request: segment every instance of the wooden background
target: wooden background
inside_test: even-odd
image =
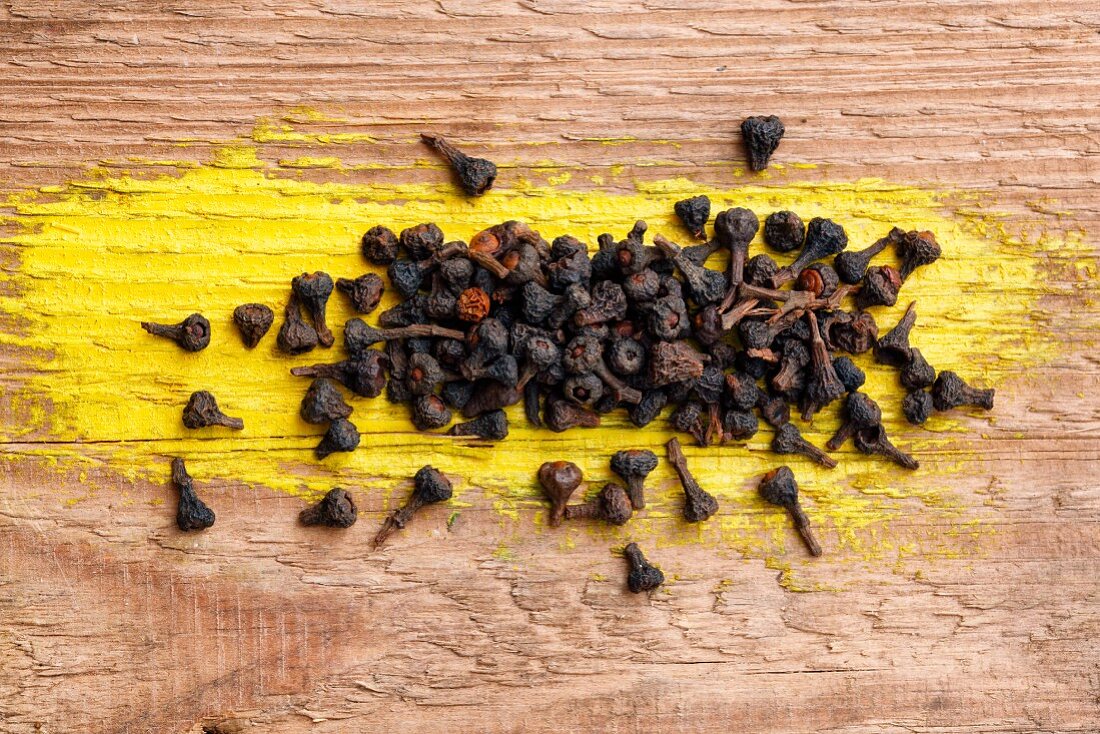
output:
[[[1050,264],[1051,294],[1040,305],[1066,337],[1066,355],[998,393],[997,424],[976,422],[961,442],[978,457],[957,485],[969,513],[996,498],[991,531],[959,558],[916,559],[878,568],[831,559],[840,593],[792,593],[761,560],[721,557],[702,547],[677,548],[663,565],[676,573],[673,596],[629,596],[617,582],[623,565],[599,542],[590,553],[559,554],[555,538],[531,537],[500,557],[493,517],[471,512],[440,557],[438,544],[422,541],[365,562],[365,539],[336,546],[312,532],[244,533],[236,543],[197,553],[151,519],[160,510],[99,494],[74,513],[59,508],[55,493],[70,480],[31,460],[5,463],[0,486],[0,732],[265,732],[430,731],[1095,732],[1100,730],[1100,566],[1100,372],[1096,355],[1095,257],[1065,259],[1035,251]],[[533,165],[547,157],[596,171],[629,161],[660,162],[661,174],[721,182],[725,173],[707,163],[738,158],[736,125],[745,112],[767,109],[789,121],[782,160],[818,164],[802,178],[844,180],[868,177],[994,193],[1012,231],[1041,226],[1095,232],[1100,221],[1100,12],[1088,2],[728,2],[571,0],[396,2],[338,0],[192,3],[19,0],[0,2],[0,187],[10,192],[68,180],[99,160],[208,158],[217,142],[248,134],[258,118],[297,105],[340,110],[352,131],[371,125],[371,158],[400,163],[426,120],[471,141],[497,141],[496,157]],[[278,493],[210,490],[223,516],[294,513],[301,501]],[[552,155],[528,142],[556,142]]]

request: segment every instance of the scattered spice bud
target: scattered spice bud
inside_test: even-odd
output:
[[[910,362],[912,355],[912,349],[909,344],[909,335],[916,321],[915,301],[910,303],[905,313],[894,328],[878,340],[874,348],[875,359],[880,363],[895,367],[902,367]]]
[[[751,170],[760,172],[766,168],[771,156],[778,146],[785,132],[785,127],[777,116],[752,116],[745,119],[741,124],[741,130],[749,156]]]
[[[277,339],[277,345],[283,351],[290,354],[298,354],[310,351],[316,347],[319,342],[319,336],[315,328],[302,319],[297,295],[292,293],[284,312],[284,322],[280,329]]]
[[[354,450],[360,442],[360,435],[357,427],[345,418],[338,418],[331,423],[326,433],[319,444],[315,448],[315,454],[318,459],[323,459],[336,452],[349,452]]]
[[[387,538],[397,529],[402,529],[423,506],[448,500],[452,497],[453,489],[451,481],[440,471],[429,465],[421,468],[414,477],[414,490],[405,504],[386,519],[373,542],[373,546],[377,548],[384,544]]]
[[[469,157],[442,137],[428,134],[421,134],[421,139],[444,156],[456,174],[463,189],[469,196],[480,196],[492,187],[497,173],[497,166],[487,159]]]
[[[412,260],[421,261],[429,258],[443,247],[444,236],[439,227],[433,223],[422,223],[405,229],[400,233],[399,242],[401,246]]]
[[[478,323],[489,315],[491,307],[490,297],[482,288],[472,287],[464,290],[459,294],[456,305],[456,315],[460,320],[470,323]]]
[[[808,223],[804,247],[800,254],[792,264],[779,270],[772,280],[771,285],[775,289],[784,283],[794,280],[804,268],[814,262],[839,253],[846,249],[848,242],[848,237],[843,227],[829,219],[815,217]]]
[[[612,470],[627,483],[627,491],[633,509],[638,510],[645,508],[644,489],[644,482],[646,478],[657,466],[657,457],[652,451],[641,449],[617,451],[611,458],[610,466]]]
[[[590,518],[603,520],[614,525],[623,525],[632,517],[633,510],[629,497],[625,489],[614,483],[607,483],[595,499],[580,505],[570,505],[566,507],[564,517],[568,519]]]
[[[299,515],[299,521],[304,525],[309,526],[320,525],[336,528],[347,528],[353,525],[357,519],[357,508],[350,494],[339,488],[333,488],[319,502],[301,511]]]
[[[863,453],[881,455],[905,468],[913,470],[919,468],[919,462],[910,455],[897,448],[887,439],[885,428],[880,424],[859,428],[854,435],[854,442],[857,448]]]
[[[336,288],[346,295],[357,312],[363,314],[369,314],[376,308],[384,292],[384,283],[378,275],[371,273],[357,277],[353,280],[344,278],[336,279]]]
[[[266,334],[274,322],[274,312],[266,305],[255,303],[250,303],[237,306],[233,313],[233,319],[240,333],[245,346],[250,349],[255,347]]]
[[[213,394],[207,391],[197,391],[192,393],[183,411],[183,424],[190,429],[195,429],[213,426],[222,426],[237,430],[244,429],[244,421],[238,418],[232,418],[222,413]]]
[[[934,409],[934,404],[932,396],[928,391],[921,389],[908,393],[902,403],[902,411],[908,422],[915,425],[920,425],[926,422]]]
[[[176,521],[179,528],[183,531],[206,529],[215,523],[215,513],[195,494],[192,477],[188,474],[183,458],[174,458],[171,463],[172,473],[172,480],[179,493],[179,499],[177,508]]]
[[[460,436],[468,436],[495,441],[502,440],[508,436],[508,420],[504,411],[498,409],[481,415],[470,421],[457,424],[450,429],[449,435]]]
[[[464,332],[432,324],[415,324],[403,327],[381,329],[369,326],[360,319],[354,318],[346,322],[344,336],[346,352],[353,355],[364,353],[375,344],[397,339],[436,337],[465,340],[466,336]]]
[[[386,227],[378,225],[371,228],[363,236],[361,242],[362,252],[365,258],[373,264],[383,266],[388,265],[395,260],[398,254],[398,240],[396,235]]]
[[[568,501],[579,486],[583,478],[582,473],[578,466],[571,462],[561,461],[543,463],[538,470],[538,480],[551,504],[551,508],[549,516],[549,524],[553,527],[559,526],[564,518]]]
[[[801,454],[830,469],[837,467],[837,462],[821,450],[804,439],[796,426],[790,422],[777,426],[771,446],[776,453],[783,454]]]
[[[718,501],[698,484],[688,468],[685,456],[678,440],[674,437],[667,442],[666,447],[668,459],[676,471],[685,494],[685,504],[683,510],[683,516],[689,522],[700,522],[706,520],[718,511]]]
[[[901,262],[900,276],[903,282],[919,267],[933,263],[941,257],[942,252],[933,233],[928,231],[917,232],[911,231],[898,238],[896,242],[896,249]]]
[[[720,212],[715,218],[715,237],[731,253],[727,274],[728,291],[732,293],[742,281],[744,265],[748,258],[748,248],[759,228],[759,220],[751,210],[738,207]],[[696,297],[696,303],[702,304],[710,301],[701,301]],[[655,237],[655,243],[660,244]]]
[[[825,445],[828,450],[835,451],[841,447],[847,439],[851,437],[860,429],[873,427],[881,424],[881,410],[875,401],[865,394],[860,392],[853,392],[848,395],[845,405],[843,422],[834,435]]]
[[[331,364],[318,364],[291,368],[291,374],[297,376],[332,379],[348,388],[358,395],[371,398],[379,396],[386,385],[385,370],[390,367],[390,361],[384,353],[369,349],[360,353],[356,358]],[[405,384],[399,380],[391,380],[391,384],[397,383]]]
[[[858,390],[865,383],[866,377],[864,372],[847,356],[841,356],[833,359],[833,365],[834,371],[847,392],[852,393]]]
[[[703,194],[679,201],[674,204],[674,211],[685,227],[697,239],[706,240],[705,227],[710,215],[711,203],[708,197]]]
[[[911,391],[918,390],[932,386],[936,378],[936,371],[926,360],[920,350],[912,347],[909,361],[902,369],[899,375],[902,385]]]
[[[873,266],[867,270],[856,298],[857,305],[861,310],[880,305],[892,306],[896,303],[902,282],[899,272],[891,266]]]
[[[954,371],[942,371],[936,379],[931,391],[935,409],[939,412],[962,406],[971,406],[988,410],[992,409],[995,389],[979,389],[971,387],[966,383]]]
[[[834,268],[822,263],[815,263],[802,270],[797,279],[794,287],[798,290],[811,292],[816,298],[822,299],[827,298],[835,293],[839,285],[839,278]]]
[[[311,274],[305,273],[292,279],[292,289],[300,304],[310,313],[319,343],[326,348],[331,346],[334,341],[333,335],[326,323],[326,305],[334,287],[331,277],[326,273],[319,271]]]
[[[302,400],[300,408],[300,415],[307,423],[316,424],[321,424],[333,421],[339,418],[348,418],[352,412],[352,407],[347,404],[333,381],[324,377],[313,381]]]
[[[189,316],[180,323],[171,325],[149,322],[141,322],[141,327],[150,334],[170,339],[174,341],[187,351],[194,352],[200,351],[208,346],[211,334],[210,325],[207,319],[200,314],[196,313]]]
[[[811,360],[809,367],[810,374],[806,384],[801,403],[803,420],[808,420],[821,409],[847,392],[836,374],[830,357],[819,331],[816,314],[811,311],[808,316],[812,337],[810,354]]]
[[[816,557],[822,555],[822,549],[812,531],[809,519],[803,510],[798,500],[798,486],[790,467],[782,466],[764,475],[758,489],[761,496],[769,503],[783,507],[787,510],[791,517],[797,530],[801,536],[811,554]]]
[[[773,249],[780,252],[791,252],[802,247],[805,239],[805,225],[798,215],[790,211],[779,211],[773,213],[766,218],[764,228],[764,239],[766,244]]]
[[[419,395],[413,400],[412,421],[415,428],[420,431],[426,431],[444,427],[451,422],[453,415],[442,398],[433,394]]]
[[[837,254],[834,260],[834,267],[840,279],[847,284],[857,284],[863,279],[870,261],[890,244],[895,242],[903,235],[899,229],[893,228],[889,234],[862,251],[856,251],[846,250]]]
[[[629,590],[634,593],[654,590],[664,582],[665,578],[660,569],[650,564],[641,551],[637,543],[631,542],[623,549],[624,556],[628,561],[630,567],[627,580]]]

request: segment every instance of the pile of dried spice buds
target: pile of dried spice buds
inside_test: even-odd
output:
[[[778,454],[801,454],[828,468],[837,466],[830,454],[851,438],[858,450],[915,470],[919,462],[889,441],[876,401],[860,390],[866,377],[849,356],[872,351],[876,361],[897,368],[904,389],[903,414],[914,424],[924,423],[930,413],[967,405],[991,409],[994,392],[970,387],[953,371],[938,372],[908,340],[916,320],[915,303],[883,337],[870,308],[894,305],[907,278],[942,255],[933,233],[894,229],[862,251],[849,250],[846,230],[831,219],[815,218],[806,223],[792,211],[773,212],[763,222],[763,240],[774,252],[798,254],[788,266],[748,249],[762,227],[755,212],[735,207],[712,216],[709,198],[696,195],[673,207],[693,245],[657,234],[646,244],[647,223],[638,220],[623,238],[600,234],[597,250],[566,234],[549,242],[525,223],[511,220],[485,229],[466,242],[448,241],[438,226],[428,222],[397,232],[375,225],[362,236],[362,253],[370,263],[387,269],[389,283],[402,300],[378,315],[376,326],[354,317],[343,326],[344,360],[291,369],[292,374],[313,379],[300,406],[304,420],[329,426],[316,455],[355,450],[361,438],[338,384],[358,395],[407,405],[416,429],[497,442],[509,434],[507,407],[522,403],[527,422],[555,432],[598,425],[605,414],[623,410],[635,426],[645,427],[665,411],[672,427],[702,446],[744,441],[758,432],[761,419],[772,427],[771,448]],[[363,316],[376,310],[386,285],[376,273],[335,281],[323,271],[294,277],[276,344],[287,354],[301,354],[336,342],[325,318],[329,296],[339,290]],[[611,465],[627,486],[610,482],[586,505],[566,504],[581,481],[580,470],[566,462],[545,463],[537,476],[551,501],[551,525],[572,518],[596,518],[620,525],[645,505],[641,485],[658,460],[650,451],[619,451]],[[762,498],[787,509],[813,554],[821,552],[797,499],[798,487],[790,470],[780,466],[760,482]],[[424,139],[448,158],[468,194],[484,194],[497,174],[491,162],[466,156],[439,137]],[[713,516],[719,505],[692,477],[677,439],[666,450],[685,490],[684,518],[695,523]],[[421,505],[450,498],[450,482],[433,468],[422,469],[409,505],[392,516],[375,541],[379,545]],[[809,444],[789,417],[792,406],[805,421],[835,402],[843,414],[842,426],[823,448]],[[210,343],[210,322],[195,313],[178,325],[142,324],[150,333],[175,340],[185,349],[198,352]],[[756,166],[764,167],[784,130],[776,118],[749,118],[745,135]],[[233,314],[245,345],[254,348],[275,322],[270,307],[244,303]],[[188,428],[241,424],[221,413],[212,393],[196,391],[183,416]],[[345,527],[354,522],[354,504],[346,493],[308,513],[310,522]],[[207,527],[214,515],[191,512],[181,527]],[[901,267],[871,262],[890,247]],[[636,545],[627,555],[634,568],[649,568]],[[197,502],[187,483],[177,471],[182,501]],[[728,264],[723,272],[706,265],[721,250]],[[652,588],[653,573],[642,571],[638,588]]]

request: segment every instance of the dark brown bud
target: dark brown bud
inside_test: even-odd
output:
[[[245,346],[250,349],[255,347],[272,326],[274,319],[274,315],[271,309],[265,305],[256,303],[239,305],[233,312],[233,319],[240,333]]]
[[[798,215],[790,211],[779,211],[773,213],[766,218],[764,228],[764,240],[768,246],[780,252],[791,252],[802,247],[805,237],[805,225]],[[754,284],[765,285],[764,280]]]
[[[150,334],[170,339],[174,341],[187,351],[197,352],[209,345],[211,333],[210,325],[207,319],[200,314],[196,313],[189,316],[180,323],[172,325],[149,322],[141,322],[142,328]]]
[[[752,116],[745,119],[741,124],[741,130],[749,158],[750,166],[753,171],[761,171],[766,168],[771,156],[778,146],[785,132],[785,127],[777,116]]]
[[[280,329],[277,339],[277,344],[282,351],[291,354],[298,354],[310,351],[316,347],[319,342],[319,337],[316,329],[301,318],[299,302],[297,297],[293,292],[284,311],[284,322]]]
[[[380,547],[394,530],[403,529],[419,509],[427,505],[449,500],[454,492],[451,481],[438,470],[430,466],[426,466],[419,469],[414,478],[414,488],[410,497],[404,505],[387,518],[373,541],[374,548]]]
[[[644,482],[646,478],[657,466],[657,457],[652,451],[641,449],[617,451],[611,458],[610,468],[627,483],[627,490],[633,508],[637,510],[645,508],[644,489]]]
[[[674,211],[685,227],[695,238],[702,240],[706,239],[705,227],[710,215],[711,202],[704,194],[679,201],[674,204]]]
[[[376,308],[384,292],[384,284],[381,278],[372,272],[353,279],[339,278],[336,282],[336,288],[346,295],[357,312],[363,314],[369,314]]]
[[[347,404],[333,381],[329,379],[322,378],[313,380],[302,401],[300,408],[300,416],[307,422],[313,424],[321,424],[333,421],[339,418],[348,418],[352,412],[352,407]]]
[[[569,500],[583,479],[582,472],[575,463],[564,461],[556,461],[542,464],[538,472],[538,480],[551,504],[551,508],[549,516],[549,524],[553,527],[560,525],[565,516],[566,507]]]
[[[497,174],[497,167],[491,161],[481,158],[471,158],[440,136],[425,134],[421,134],[422,141],[431,146],[445,157],[455,173],[462,188],[469,196],[480,196],[492,187]]]
[[[785,465],[764,475],[759,486],[759,493],[767,501],[772,504],[784,507],[788,512],[811,554],[816,557],[822,555],[822,550],[811,529],[809,520],[799,503],[798,496],[798,487],[792,471]]]
[[[789,422],[781,425],[776,428],[771,447],[778,454],[801,454],[830,469],[834,468],[838,465],[834,459],[804,439],[796,426]]]
[[[328,430],[320,442],[315,448],[315,454],[318,459],[323,459],[336,452],[351,452],[359,445],[360,435],[357,427],[345,418],[338,418],[331,423]]]
[[[183,458],[173,458],[172,463],[172,480],[179,494],[176,518],[177,526],[183,531],[206,529],[215,523],[215,514],[195,493],[191,476],[187,472]]]
[[[364,257],[370,262],[377,265],[388,265],[396,259],[398,252],[398,241],[396,235],[390,230],[383,226],[374,226],[363,235],[361,244]]]
[[[614,525],[623,525],[630,519],[633,513],[633,509],[626,490],[616,483],[607,483],[597,496],[588,502],[580,505],[570,505],[565,508],[565,519],[589,518],[599,519]]]
[[[336,528],[348,528],[357,521],[357,508],[350,494],[343,489],[333,488],[319,502],[301,511],[299,515],[299,521],[306,526],[320,525]]]
[[[665,578],[660,569],[650,564],[636,543],[632,542],[624,548],[624,557],[628,560],[630,568],[627,581],[629,590],[634,593],[654,590],[664,582]]]
[[[887,439],[885,428],[880,424],[859,428],[854,434],[854,442],[858,450],[866,454],[876,454],[881,455],[908,469],[914,470],[919,468],[919,462],[908,454],[898,449]]]
[[[678,475],[685,494],[685,504],[683,510],[683,516],[689,522],[697,522],[704,521],[713,515],[718,509],[718,502],[714,497],[701,488],[688,468],[687,463],[678,439],[672,437],[666,445],[667,457],[674,467]]]
[[[183,424],[190,429],[195,429],[213,426],[222,426],[237,430],[244,429],[244,421],[238,418],[231,418],[221,412],[214,396],[209,391],[197,391],[192,393],[188,402],[183,411]]]
[[[916,321],[915,301],[910,303],[904,315],[893,329],[877,341],[874,351],[875,360],[880,363],[900,368],[910,362],[912,349],[909,343],[909,335]]]
[[[919,267],[933,263],[941,257],[942,252],[933,233],[928,231],[917,232],[912,231],[907,233],[897,241],[896,246],[897,252],[902,262],[900,272],[900,277],[904,282]]]
[[[321,345],[328,348],[334,343],[334,338],[326,323],[326,306],[334,287],[331,277],[326,273],[319,271],[311,274],[305,273],[292,279],[292,288],[300,303],[310,314]]]
[[[936,379],[931,392],[936,411],[943,411],[962,406],[972,406],[988,410],[992,409],[995,389],[979,389],[968,386],[954,371],[942,371]]]

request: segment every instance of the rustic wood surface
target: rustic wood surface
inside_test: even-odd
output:
[[[445,509],[424,520],[449,538],[445,546],[422,532],[383,554],[368,554],[369,531],[345,536],[263,524],[262,517],[293,516],[302,500],[275,491],[219,486],[206,491],[219,512],[218,541],[196,546],[165,523],[164,508],[122,501],[122,494],[163,493],[163,487],[91,468],[81,480],[109,488],[71,508],[59,503],[77,482],[36,453],[50,438],[9,440],[0,481],[0,732],[276,732],[425,731],[1097,732],[1100,728],[1100,440],[1096,253],[1063,257],[1035,249],[1049,266],[1048,324],[1064,334],[1063,354],[999,390],[995,423],[966,418],[958,449],[972,459],[952,480],[963,517],[980,519],[989,531],[957,544],[959,553],[865,563],[856,555],[825,558],[812,577],[834,591],[795,593],[763,561],[701,545],[678,546],[661,557],[672,591],[647,597],[623,593],[622,563],[599,537],[566,554],[553,534],[522,535],[473,507],[448,532]],[[495,155],[533,168],[546,158],[596,172],[634,161],[646,174],[731,182],[715,161],[738,159],[737,120],[762,108],[789,120],[782,161],[817,165],[799,172],[803,181],[865,178],[994,193],[1011,232],[1097,230],[1100,220],[1100,11],[1087,2],[726,2],[575,0],[360,2],[341,0],[179,3],[10,0],[0,4],[0,186],[9,193],[70,180],[94,163],[138,159],[207,160],[220,142],[249,134],[258,119],[297,106],[341,110],[336,132],[369,128],[377,144],[345,147],[345,156],[398,164],[413,161],[407,142],[427,121],[472,141],[495,142]],[[898,546],[937,534],[916,520],[890,526]],[[23,365],[7,353],[0,385],[8,391]],[[0,421],[10,427],[22,418],[7,402]],[[383,508],[374,502],[360,525],[377,524]],[[16,271],[18,255],[8,252],[3,267]]]

